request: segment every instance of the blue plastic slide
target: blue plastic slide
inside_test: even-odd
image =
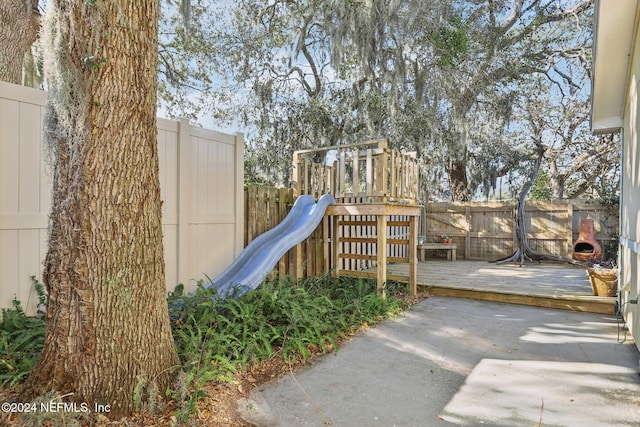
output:
[[[312,196],[306,195],[298,197],[289,213],[282,222],[272,229],[260,235],[249,244],[225,271],[208,283],[206,287],[214,286],[221,297],[239,296],[258,287],[280,259],[290,249],[307,238],[316,228],[322,219],[328,206],[335,203],[334,197],[329,194],[325,194],[315,203]]]

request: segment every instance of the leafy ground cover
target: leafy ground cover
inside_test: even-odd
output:
[[[19,301],[14,299],[12,309],[2,309],[2,317],[0,321],[0,390],[10,387],[26,378],[37,360],[44,344],[45,331],[44,314],[45,294],[43,285],[39,283],[32,277],[39,298],[38,310],[36,316],[27,316],[24,311]]]
[[[141,393],[132,397],[140,410],[136,416],[113,422],[98,414],[40,414],[35,418],[21,417],[10,414],[0,414],[0,424],[15,425],[119,425],[247,425],[237,416],[235,403],[240,397],[247,396],[253,388],[289,373],[327,353],[337,351],[341,343],[363,328],[390,316],[396,316],[415,302],[406,293],[406,285],[390,283],[387,288],[387,299],[377,296],[374,281],[342,277],[338,279],[326,276],[303,280],[297,283],[289,280],[267,281],[255,291],[236,299],[221,300],[215,296],[215,290],[204,288],[200,283],[196,292],[187,295],[181,285],[168,296],[169,311],[175,340],[182,364],[175,387],[168,392],[172,400],[169,406],[160,406],[151,399],[142,400]],[[16,400],[15,392],[37,359],[44,340],[44,317],[41,311],[34,317],[26,316],[17,300],[11,310],[4,310],[0,328],[0,402]],[[140,390],[149,388],[147,384],[140,384]]]

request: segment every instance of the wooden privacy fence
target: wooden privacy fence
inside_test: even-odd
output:
[[[376,215],[341,215],[335,217],[333,221],[322,221],[306,240],[292,249],[279,260],[272,273],[281,277],[288,276],[298,278],[315,276],[327,273],[332,269],[345,272],[365,270],[376,266],[378,236]],[[258,236],[279,224],[289,212],[296,198],[293,189],[279,188],[249,185],[245,191],[245,246]],[[389,262],[407,262],[409,254],[407,244],[409,240],[409,218],[403,215],[390,215],[387,222],[386,247]],[[326,244],[335,236],[338,240],[337,255]]]
[[[281,222],[289,212],[295,200],[293,189],[279,188],[249,185],[245,192],[245,246],[261,234],[273,228]],[[322,274],[329,269],[328,260],[325,256],[323,246],[325,226],[322,222],[305,241],[287,252],[273,269],[280,277],[289,276],[298,278],[314,276]]]
[[[458,249],[458,258],[481,260],[493,260],[510,255],[514,249],[515,232],[514,227],[515,202],[481,202],[477,203],[429,203],[424,209],[420,233],[425,236],[427,242],[439,241],[441,235],[451,236]],[[525,217],[527,234],[530,247],[538,252],[571,258],[573,243],[577,238],[581,219],[594,219],[597,233],[596,237],[605,251],[604,257],[614,257],[618,239],[618,208],[596,204],[571,201],[543,202],[528,201],[525,206]]]
[[[190,290],[195,288],[196,280],[213,277],[225,269],[242,250],[244,206],[242,198],[244,141],[242,134],[229,135],[192,126],[186,120],[176,121],[158,119],[158,139],[161,191],[163,201],[162,214],[167,289],[171,290],[180,282]],[[43,118],[47,92],[0,82],[0,308],[10,307],[13,298],[17,297],[30,312],[34,312],[37,300],[30,278],[35,275],[41,281],[42,262],[47,251],[48,215],[50,210],[51,174],[42,140]]]

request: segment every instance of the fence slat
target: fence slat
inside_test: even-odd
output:
[[[452,235],[453,241],[459,245],[460,256],[466,259],[491,260],[510,255],[513,251],[515,235],[514,224],[515,202],[474,202],[470,203],[430,203],[425,208],[423,235],[427,241],[438,241],[441,235]],[[546,202],[529,201],[525,206],[525,220],[527,224],[527,236],[532,249],[543,253],[567,257],[572,257],[572,245],[577,238],[581,219],[590,218],[596,222],[597,239],[606,247],[613,248],[604,257],[612,257],[617,243],[617,232],[618,228],[617,209],[590,203],[580,203],[568,201]]]
[[[228,266],[243,246],[245,228],[242,223],[245,208],[242,198],[244,142],[242,134],[230,135],[189,125],[188,120],[177,121],[158,118],[158,158],[162,201],[162,226],[167,290],[173,290],[180,281],[189,290],[195,289],[196,280],[214,277]],[[22,301],[29,314],[35,313],[35,294],[30,277],[34,275],[42,281],[42,265],[47,249],[48,217],[51,202],[52,170],[46,163],[42,133],[47,92],[0,81],[0,255],[0,308],[10,307],[14,294]]]

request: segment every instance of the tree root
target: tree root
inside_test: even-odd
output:
[[[584,265],[584,263],[580,261],[565,257],[554,255],[537,253],[529,248],[525,248],[525,251],[518,247],[514,253],[506,257],[495,260],[489,262],[499,265],[509,262],[512,262],[520,264],[520,266],[524,266],[526,260],[531,262],[536,261],[539,263],[542,261],[550,261],[566,263],[574,265]]]

